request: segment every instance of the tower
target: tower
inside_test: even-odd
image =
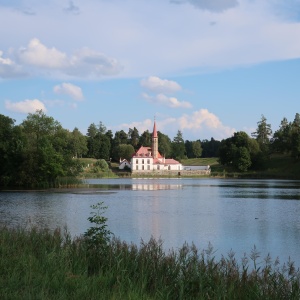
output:
[[[154,124],[152,136],[152,155],[154,159],[157,158],[158,158],[158,137],[156,127],[156,123],[154,119]]]

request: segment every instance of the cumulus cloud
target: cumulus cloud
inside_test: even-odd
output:
[[[55,47],[48,48],[44,45],[36,38],[30,41],[27,47],[19,50],[18,56],[21,62],[25,64],[39,67],[43,68],[56,69],[62,69],[68,67],[67,55],[65,53],[58,51]]]
[[[141,87],[155,94],[151,95],[147,93],[142,93],[142,97],[150,103],[158,104],[159,105],[164,105],[173,108],[191,108],[192,106],[190,102],[184,101],[179,101],[176,97],[172,96],[168,96],[164,94],[171,94],[176,92],[181,91],[182,88],[177,82],[165,79],[160,78],[155,76],[151,76],[146,79],[142,79],[140,82]]]
[[[5,108],[10,111],[24,113],[35,113],[37,109],[38,110],[42,110],[45,112],[46,112],[46,108],[44,104],[44,103],[37,99],[30,100],[28,99],[23,101],[17,102],[14,103],[9,100],[6,100],[5,103]]]
[[[239,4],[237,0],[171,0],[171,4],[172,3],[178,4],[189,3],[200,9],[218,13],[228,9],[236,7]]]
[[[69,56],[65,53],[60,51],[54,47],[48,48],[37,39],[35,38],[30,41],[27,47],[19,49],[17,56],[21,63],[29,67],[35,67],[37,72],[43,69],[48,71],[51,70],[58,72],[65,75],[69,75],[75,77],[96,77],[116,75],[121,72],[122,68],[120,64],[116,59],[108,57],[105,54],[86,48],[77,51],[72,55]]]
[[[235,129],[228,126],[223,125],[219,118],[214,114],[210,112],[206,109],[201,109],[197,111],[196,111],[191,115],[186,115],[181,116],[178,120],[179,125],[182,130],[186,129],[189,130],[202,130],[206,128],[207,129],[216,133],[220,136],[227,137],[232,135],[235,131]]]
[[[3,53],[4,52],[0,51],[0,78],[11,78],[22,77],[26,75],[24,71],[23,73],[21,66],[17,65],[15,62],[8,58],[3,58]]]
[[[164,79],[160,79],[160,78],[155,76],[151,76],[146,79],[142,79],[140,83],[142,87],[147,89],[152,92],[161,93],[171,93],[176,92],[181,90],[181,87],[177,82],[169,80]]]
[[[57,94],[63,94],[71,96],[73,99],[78,100],[83,100],[84,96],[83,95],[82,89],[79,87],[70,83],[62,83],[62,84],[54,86],[53,91]]]
[[[173,108],[190,108],[192,107],[191,103],[190,103],[186,101],[179,101],[177,98],[173,97],[169,97],[163,94],[158,94],[154,96],[149,95],[145,93],[142,94],[142,95],[144,99],[146,99],[148,102],[167,106]]]

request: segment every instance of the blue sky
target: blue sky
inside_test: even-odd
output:
[[[295,114],[299,113],[300,87],[300,0],[93,0],[53,1],[30,0],[0,0],[0,113],[15,119],[17,125],[37,109],[43,109],[45,113],[61,123],[63,127],[72,130],[77,126],[84,135],[91,123],[102,123],[114,132],[122,129],[126,132],[135,126],[141,134],[144,130],[152,130],[155,116],[158,129],[172,139],[180,129],[185,140],[221,139],[229,137],[236,131],[254,132],[263,114],[271,125],[273,132],[277,130],[283,117],[293,122]]]

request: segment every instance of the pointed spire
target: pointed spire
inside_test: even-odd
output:
[[[153,133],[152,137],[154,138],[157,138],[158,136],[157,135],[156,122],[154,118],[154,121]]]

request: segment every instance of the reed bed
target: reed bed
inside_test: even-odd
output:
[[[32,229],[28,230],[1,227],[0,232],[0,299],[173,299],[300,299],[300,277],[299,272],[291,261],[280,266],[278,260],[272,261],[269,256],[260,262],[257,249],[252,249],[251,254],[238,262],[232,252],[218,260],[215,259],[213,247],[209,245],[207,249],[200,251],[193,245],[184,244],[178,251],[172,250],[165,252],[162,246],[162,241],[151,238],[148,242],[141,241],[140,245],[129,244],[113,237],[103,248],[88,247],[87,238],[83,237],[72,239],[66,230],[62,231],[58,229],[54,231]]]

